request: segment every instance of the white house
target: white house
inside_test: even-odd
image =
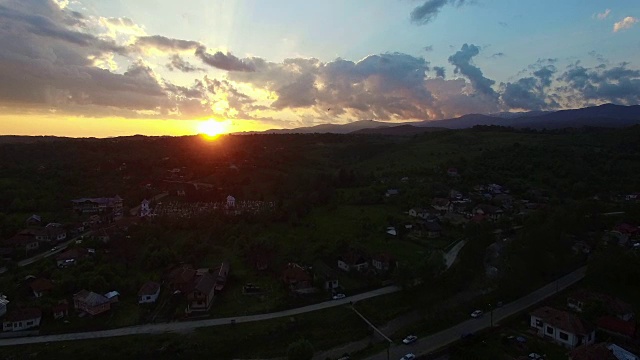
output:
[[[138,293],[138,303],[140,304],[149,303],[153,303],[157,301],[160,291],[160,283],[150,281],[144,284],[140,289]]]
[[[6,299],[8,298],[4,295],[0,295],[0,316],[3,316],[7,311],[7,304],[10,302]]]
[[[531,313],[530,326],[536,329],[538,336],[572,349],[578,346],[588,344],[593,344],[595,340],[595,329],[586,325],[580,318],[571,313],[546,306],[537,309]]]
[[[16,310],[8,314],[6,318],[3,323],[3,331],[19,331],[37,327],[40,325],[41,317],[42,314],[40,309],[34,308],[26,308],[22,309]]]
[[[145,217],[150,215],[151,213],[150,203],[149,200],[145,199],[141,202],[139,213],[140,218],[141,217]]]
[[[352,252],[345,255],[346,256],[339,257],[337,263],[339,268],[343,270],[348,272],[354,269],[360,272],[368,269],[368,260],[362,255],[361,255]]]
[[[230,208],[236,207],[235,206],[235,200],[236,200],[233,196],[229,195],[226,199],[227,203],[227,207]]]

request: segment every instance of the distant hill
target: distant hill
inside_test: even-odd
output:
[[[440,120],[399,123],[391,123],[368,120],[357,121],[346,124],[324,124],[315,126],[290,129],[275,129],[262,132],[249,132],[253,133],[271,133],[276,134],[291,133],[329,133],[346,134],[350,133],[367,134],[410,135],[425,132],[417,129],[421,128],[448,129],[460,129],[469,128],[479,125],[489,126],[493,125],[519,128],[548,129],[555,129],[572,127],[577,128],[586,126],[593,127],[625,127],[640,124],[640,105],[627,106],[610,104],[606,104],[598,106],[551,112],[541,111],[519,112],[510,113],[504,112],[490,115],[476,114],[470,114],[455,118]]]
[[[278,134],[289,133],[301,133],[305,134],[312,133],[331,133],[346,134],[363,129],[384,127],[398,125],[393,123],[380,122],[372,120],[362,120],[344,124],[323,124],[310,127],[305,127],[290,129],[275,129],[263,131],[262,133]]]
[[[27,143],[48,142],[69,139],[64,137],[48,136],[30,136],[8,135],[0,135],[0,144],[8,144],[23,143]]]
[[[407,124],[402,125],[363,129],[351,132],[350,134],[357,134],[378,135],[401,136],[410,136],[427,132],[447,130],[446,128],[440,127],[419,127]]]

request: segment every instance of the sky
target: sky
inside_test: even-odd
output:
[[[399,122],[446,119],[467,114],[567,109],[610,103],[632,105],[640,103],[640,0],[325,0],[318,2],[291,0],[0,0],[0,134],[110,137],[125,135],[183,135],[204,132],[235,132],[310,126],[326,123],[342,124],[360,120]]]

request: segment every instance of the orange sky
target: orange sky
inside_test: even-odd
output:
[[[100,118],[90,118],[67,116],[62,116],[54,114],[48,115],[31,115],[27,114],[13,115],[1,114],[0,119],[0,135],[46,135],[72,137],[104,137],[125,136],[139,134],[152,136],[171,135],[169,136],[190,135],[203,133],[203,123],[214,120],[172,120],[150,119]],[[240,121],[227,121],[228,126],[225,132],[259,131],[269,129],[267,125],[248,120]]]

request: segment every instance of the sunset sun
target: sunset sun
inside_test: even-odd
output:
[[[210,137],[215,137],[219,135],[227,133],[231,124],[231,120],[222,121],[218,121],[210,119],[199,124],[198,129],[199,133],[206,135]]]

